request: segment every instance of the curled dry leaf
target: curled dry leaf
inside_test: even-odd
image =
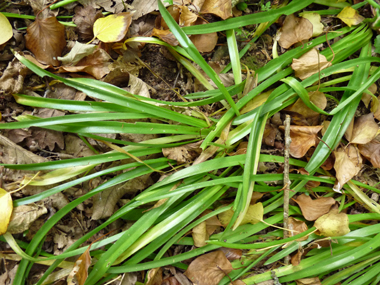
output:
[[[305,222],[300,220],[298,220],[292,217],[289,217],[289,229],[294,231],[289,232],[290,236],[291,237],[298,234],[308,230],[308,228]],[[295,241],[302,241],[308,239],[308,236],[306,236],[298,239]]]
[[[316,145],[319,141],[317,137],[318,132],[322,129],[322,126],[290,126],[290,134],[292,141],[290,145],[290,153],[293,157],[300,158],[304,156],[311,147]]]
[[[218,40],[218,36],[216,32],[212,33],[195,35],[192,35],[190,38],[193,43],[199,52],[210,52],[214,49],[216,45]],[[200,18],[194,23],[196,25],[207,24],[207,22]]]
[[[297,253],[292,256],[290,261],[293,266],[298,266],[300,264],[302,256],[303,256],[304,252],[304,251],[302,248],[298,250]]]
[[[78,283],[78,285],[83,285],[87,279],[88,275],[88,269],[91,264],[91,260],[90,251],[91,246],[89,246],[85,252],[78,258],[74,266],[74,267],[69,275],[67,280],[68,284],[76,284],[72,282],[73,277],[75,276]],[[68,283],[71,282],[73,283]]]
[[[353,127],[352,134],[352,135],[350,139],[350,143],[359,144],[364,144],[368,143],[373,139],[376,137],[379,128],[376,122],[375,122],[373,113],[369,113],[371,114],[364,115],[355,120],[355,123]]]
[[[150,270],[149,270],[147,278],[148,278],[146,285],[161,285],[162,283],[163,278],[162,273],[162,269],[161,267],[159,268],[154,268]]]
[[[29,69],[24,65],[15,57],[8,65],[2,75],[0,79],[0,94],[9,95],[19,93],[23,90],[24,80],[29,71]]]
[[[244,252],[240,249],[234,249],[221,247],[223,248],[218,249],[222,251],[223,251],[226,257],[229,261],[237,260],[241,258],[243,253]]]
[[[299,206],[305,219],[309,221],[313,221],[317,219],[323,215],[329,212],[331,206],[335,204],[335,200],[331,197],[325,198],[327,197],[323,197],[312,200],[311,197],[304,194],[301,194],[295,199],[294,200]]]
[[[116,42],[122,40],[126,34],[131,23],[132,19],[132,14],[128,12],[123,12],[125,13],[113,14],[108,16],[104,18],[100,18],[95,21],[93,28],[94,37],[96,37],[103,42],[109,43],[110,42]]]
[[[187,6],[179,6],[180,10],[179,24],[181,27],[193,25],[196,21],[198,17],[197,15],[189,10]]]
[[[57,58],[62,55],[62,52],[66,45],[65,34],[65,27],[60,23],[59,23],[55,17],[51,17],[44,19],[40,20],[38,19],[30,25],[27,29],[27,34],[25,37],[26,43],[26,47],[35,55],[36,59],[42,63],[54,66],[58,66],[60,63]]]
[[[346,7],[336,16],[340,19],[346,24],[350,27],[353,25],[357,25],[361,23],[365,18],[360,15],[359,14],[356,10],[349,6],[347,7]]]
[[[281,29],[281,33],[279,41],[280,46],[287,49],[294,44],[298,42],[302,42],[303,40],[307,40],[313,36],[313,25],[308,19],[304,18],[298,18],[292,14],[287,16]]]
[[[219,250],[200,256],[191,262],[188,268],[184,274],[195,284],[209,285],[213,285],[218,284],[225,275],[231,272],[233,268],[231,264],[227,259],[225,255],[222,250]]]
[[[62,62],[63,65],[75,65],[83,58],[93,53],[97,47],[96,45],[91,45],[79,43],[80,42],[76,41],[73,47],[70,51],[69,53],[62,57],[58,57],[57,59]]]
[[[250,205],[246,214],[240,225],[243,225],[248,223],[255,224],[259,223],[263,218],[264,210],[263,211],[263,206],[261,202],[258,203],[253,205]],[[232,218],[234,212],[231,208],[230,210],[224,212],[218,215],[219,220],[223,226],[227,226]]]
[[[312,118],[319,115],[319,113],[312,110],[308,107],[305,104],[302,100],[303,99],[298,99],[293,105],[288,108],[287,109],[287,110],[301,114],[304,118],[309,119],[307,118]],[[323,92],[317,91],[313,91],[308,93],[311,102],[316,106],[323,110],[325,109],[327,104],[327,100]]]
[[[338,209],[333,209],[327,214],[322,216],[315,221],[314,225],[318,230],[316,233],[320,235],[327,236],[325,237],[341,236],[345,235],[350,232],[349,226],[349,220],[347,214],[338,212]]]
[[[303,80],[309,77],[314,74],[318,73],[319,71],[331,66],[331,63],[327,61],[326,57],[323,55],[319,54],[319,53],[316,49],[312,49],[303,55],[298,59],[293,59],[293,62],[291,66],[292,68],[295,72],[295,76]],[[318,56],[319,58],[319,63],[318,60]]]
[[[208,14],[208,13],[216,15],[225,20],[231,17],[232,17],[232,5],[230,0],[205,0],[203,4],[200,13],[203,14]]]
[[[162,30],[154,28],[152,34],[152,36],[155,36],[159,38],[163,41],[173,46],[177,46],[179,43],[178,41],[170,30]]]
[[[311,278],[305,278],[296,280],[296,284],[299,285],[321,285],[322,283],[320,281],[319,277],[313,277]]]
[[[9,224],[13,209],[13,204],[11,196],[8,192],[1,188],[0,189],[0,235],[2,235],[7,232],[7,229]]]
[[[337,183],[334,187],[334,191],[339,191],[343,186],[347,182],[356,175],[357,175],[361,168],[362,164],[362,158],[357,147],[353,145],[348,145],[345,149],[341,148],[333,152],[335,156],[335,161],[334,168],[336,172]]]
[[[315,37],[316,37],[322,34],[324,27],[322,23],[321,22],[321,17],[319,14],[315,13],[303,13],[302,17],[308,19],[311,23],[313,26],[313,32],[312,36]]]
[[[358,148],[361,154],[369,160],[373,166],[374,167],[380,168],[380,137],[377,137],[368,143],[363,145],[358,145]]]

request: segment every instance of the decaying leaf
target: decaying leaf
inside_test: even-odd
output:
[[[362,101],[365,105],[367,109],[368,108],[370,101],[371,103],[372,97],[370,94],[364,92],[362,95]],[[376,83],[373,83],[368,89],[372,94],[376,94],[377,90],[377,86]],[[371,112],[375,113],[378,108],[378,99],[377,102],[377,106],[375,107],[376,106],[371,106]],[[372,109],[374,107],[373,111]]]
[[[347,7],[346,7],[336,16],[340,19],[346,24],[350,27],[353,25],[357,25],[361,23],[365,18],[360,15],[359,14],[356,10],[349,6]]]
[[[73,21],[76,25],[77,27],[78,33],[81,39],[85,40],[89,40],[93,38],[94,34],[93,33],[93,26],[95,21],[100,18],[104,17],[101,11],[97,11],[93,6],[88,5],[84,7],[77,5],[74,10],[75,14],[73,17]]]
[[[190,38],[193,43],[199,52],[210,52],[214,49],[216,45],[218,40],[218,36],[216,32],[212,33],[204,34],[192,35]],[[196,25],[207,24],[203,19],[199,18],[194,24]]]
[[[304,194],[301,194],[295,199],[294,200],[299,206],[305,219],[309,221],[313,221],[317,219],[323,215],[329,212],[331,206],[335,204],[335,200],[331,197],[325,198],[327,197],[321,197],[314,200],[311,199],[311,197]]]
[[[225,275],[231,272],[233,268],[231,264],[227,259],[225,255],[222,251],[219,250],[200,256],[191,262],[188,268],[184,274],[195,284],[209,285],[213,285],[218,284]]]
[[[62,57],[58,57],[57,59],[62,62],[63,65],[75,65],[83,58],[93,53],[97,47],[96,45],[91,45],[79,43],[80,42],[76,41],[73,48],[71,49],[69,53]]]
[[[179,164],[192,162],[196,157],[198,157],[202,150],[200,147],[201,142],[195,142],[197,143],[192,143],[176,147],[168,148],[163,148],[162,151],[164,156],[170,159],[176,160]]]
[[[303,80],[320,71],[332,65],[331,64],[331,63],[327,60],[325,56],[320,54],[319,53],[316,49],[311,49],[311,50],[304,54],[298,59],[293,59],[293,62],[291,66],[292,68],[295,72],[295,76]],[[318,60],[318,56],[319,58],[319,63]]]
[[[365,144],[369,142],[376,137],[379,128],[377,124],[374,120],[374,116],[373,113],[370,113],[366,115],[363,115],[355,120],[355,123],[352,130],[352,134],[349,139],[350,143],[357,144]]]
[[[316,37],[322,34],[324,26],[323,25],[321,22],[321,17],[319,14],[315,13],[303,13],[302,17],[307,19],[312,23],[313,27],[313,32],[312,36],[315,37]]]
[[[180,11],[179,24],[181,27],[188,26],[190,26],[194,24],[198,18],[198,16],[194,13],[189,10],[187,6],[178,6],[180,7]]]
[[[1,36],[0,41],[0,45],[4,44],[5,43],[10,39],[12,38],[13,34],[13,32],[12,27],[7,18],[4,14],[0,13],[0,32]]]
[[[369,160],[373,166],[374,167],[380,168],[380,137],[376,137],[376,138],[369,142],[369,143],[362,145],[358,145],[358,148],[361,154]]]
[[[0,94],[10,95],[21,92],[23,88],[25,76],[28,74],[29,70],[26,66],[21,63],[16,57],[10,62],[9,62],[7,67],[3,73],[0,79]]]
[[[261,202],[260,202],[253,205],[250,205],[246,214],[240,225],[243,225],[248,223],[255,224],[259,223],[263,218],[264,210],[263,211],[263,206]],[[232,218],[234,212],[231,208],[230,210],[224,212],[218,215],[219,220],[223,226],[227,226]]]
[[[8,192],[1,188],[0,189],[0,235],[2,235],[7,232],[8,227],[12,213],[13,209],[13,204],[11,196]]]
[[[322,129],[322,126],[299,126],[292,125],[290,128],[290,136],[292,140],[290,146],[290,153],[293,157],[300,158],[304,156],[310,148],[316,145],[319,141],[317,137],[318,132]]]
[[[240,249],[235,249],[222,247],[222,248],[218,249],[222,251],[223,251],[226,257],[229,261],[237,260],[241,258],[243,253],[244,252]]]
[[[74,267],[68,277],[68,278],[68,284],[75,284],[72,280],[75,275],[78,285],[83,285],[87,279],[88,275],[88,269],[91,264],[91,260],[90,251],[91,246],[90,245],[87,249],[77,260]],[[69,282],[73,282],[71,283],[69,283]]]
[[[32,204],[28,204],[30,205],[22,205],[14,208],[8,228],[8,232],[12,234],[16,234],[21,233],[30,228],[30,225],[42,215],[47,213],[47,208],[43,206],[39,206]]]
[[[334,187],[334,190],[340,190],[346,182],[347,182],[356,175],[358,174],[362,166],[362,158],[357,147],[350,144],[345,149],[341,148],[333,152],[335,156],[335,161],[334,168],[336,172],[337,183]]]
[[[305,278],[296,280],[296,284],[299,285],[321,285],[322,283],[320,281],[319,277],[313,277],[311,278]]]
[[[55,17],[50,17],[45,19],[40,20],[38,19],[30,25],[27,29],[27,34],[25,37],[26,42],[26,46],[35,56],[37,60],[44,64],[55,66],[61,65],[57,58],[62,55],[62,52],[66,45],[65,34],[65,26],[59,23]]]
[[[288,110],[300,114],[307,119],[312,118],[319,115],[319,113],[312,110],[306,106],[302,99],[298,99],[293,105],[286,109]],[[323,92],[317,91],[311,91],[313,92],[309,92],[309,97],[311,102],[316,106],[323,110],[324,110],[327,104],[327,100]]]
[[[205,0],[200,11],[201,14],[208,14],[208,13],[216,15],[225,20],[231,17],[232,17],[232,8],[231,1],[229,0]]]
[[[289,217],[289,229],[294,231],[291,231],[289,232],[290,236],[291,237],[298,234],[308,230],[308,228],[305,222],[300,220],[298,220],[292,217]],[[308,238],[308,236],[307,236],[297,239],[297,241],[301,241],[309,239]],[[311,198],[308,196],[307,196],[307,197]]]
[[[194,241],[194,245],[197,247],[201,247],[206,245],[206,242],[204,242],[208,239],[208,235],[206,229],[206,223],[207,222],[203,221],[192,229],[192,236]]]
[[[347,214],[338,212],[338,209],[332,209],[328,214],[324,215],[317,219],[314,225],[318,230],[316,233],[320,235],[327,236],[325,237],[341,236],[345,235],[350,232],[349,226],[349,220]]]
[[[150,270],[149,270],[147,278],[148,278],[146,285],[161,285],[162,283],[163,278],[162,275],[162,269],[161,267],[159,268],[154,268]]]
[[[242,108],[241,113],[242,114],[246,113],[260,106],[264,103],[265,103],[268,98],[272,92],[274,90],[269,90],[256,96],[251,100]]]
[[[126,34],[131,23],[132,19],[132,14],[128,12],[123,12],[125,13],[112,14],[104,18],[100,18],[95,21],[93,28],[94,37],[96,37],[103,42],[109,43],[110,42],[116,42],[122,40]]]
[[[175,36],[173,34],[169,29],[165,30],[162,30],[154,28],[152,34],[152,36],[155,36],[159,38],[163,41],[173,46],[177,46],[179,43]]]
[[[294,44],[298,42],[302,42],[303,40],[307,40],[313,36],[313,25],[308,19],[304,18],[298,18],[292,14],[287,16],[281,29],[281,33],[279,41],[280,46],[287,49]]]

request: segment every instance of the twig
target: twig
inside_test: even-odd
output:
[[[289,229],[289,188],[290,184],[289,173],[289,150],[291,141],[290,134],[290,116],[286,114],[285,125],[285,140],[284,161],[284,207],[284,227],[285,229]],[[290,237],[289,231],[285,230],[284,233],[284,238],[286,238]],[[290,258],[291,257],[287,256],[285,258],[285,265],[289,264]]]

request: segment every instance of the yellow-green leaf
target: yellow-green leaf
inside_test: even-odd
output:
[[[350,230],[348,226],[349,222],[347,214],[343,213],[338,213],[338,209],[332,209],[329,213],[324,215],[317,219],[314,225],[318,230],[317,234],[319,234],[327,237],[340,236],[346,235],[346,234],[350,232]]]
[[[10,220],[13,209],[13,204],[11,196],[8,192],[1,188],[0,189],[0,235],[2,235],[7,232],[7,230]]]
[[[250,205],[240,225],[243,225],[249,223],[254,224],[258,223],[262,221],[264,212],[262,203],[260,202],[253,205]],[[230,210],[221,213],[218,216],[220,223],[225,226],[228,225],[233,216],[234,212],[231,208]]]
[[[360,15],[359,14],[356,10],[349,6],[347,7],[346,7],[336,16],[349,26],[351,27],[353,25],[357,25],[362,22],[365,18]]]
[[[0,41],[0,45],[1,45],[7,42],[13,35],[12,27],[7,18],[7,17],[0,13],[0,36],[1,34]]]
[[[93,28],[94,36],[103,42],[116,42],[122,40],[126,34],[131,23],[132,17],[132,13],[127,12],[111,15],[104,18],[100,18],[95,21]]]

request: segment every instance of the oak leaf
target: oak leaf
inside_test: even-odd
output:
[[[30,25],[27,29],[27,34],[25,37],[26,42],[26,46],[35,56],[40,63],[56,66],[61,65],[57,58],[62,55],[62,52],[66,45],[65,34],[65,26],[59,23],[55,17],[50,17],[40,20],[38,19]]]
[[[301,209],[303,215],[305,219],[309,221],[313,221],[317,219],[323,215],[329,212],[331,206],[335,204],[335,200],[331,197],[325,198],[327,197],[321,197],[314,200],[311,199],[311,197],[304,194],[301,194],[295,199],[294,200],[298,205]]]
[[[308,19],[304,18],[298,18],[292,14],[287,16],[281,29],[281,33],[279,41],[280,46],[287,49],[294,44],[298,42],[302,42],[303,40],[307,40],[313,36],[313,25]]]

